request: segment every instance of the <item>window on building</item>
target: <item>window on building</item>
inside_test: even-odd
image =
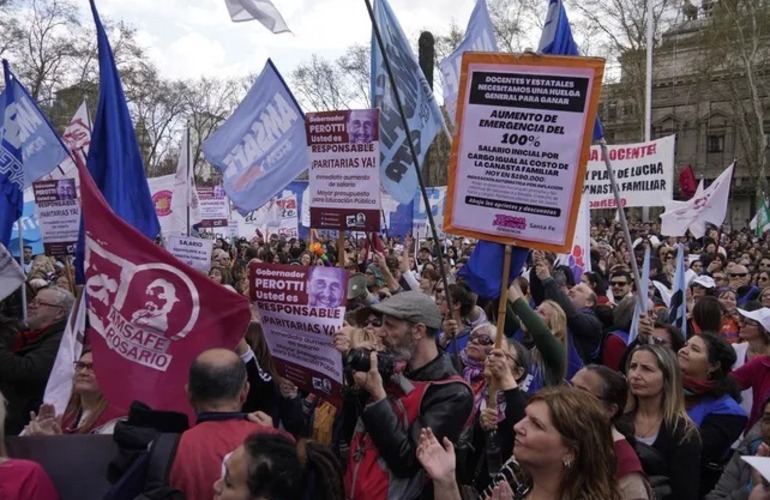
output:
[[[617,117],[617,103],[613,101],[610,101],[607,106],[607,115],[608,119],[616,119]]]
[[[632,103],[625,103],[623,106],[622,111],[623,115],[627,116],[629,115],[633,115],[634,113],[634,107]]]
[[[710,153],[719,153],[724,151],[725,135],[708,135],[707,138],[707,151]]]

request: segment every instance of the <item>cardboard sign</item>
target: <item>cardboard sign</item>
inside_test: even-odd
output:
[[[207,228],[224,228],[228,226],[229,214],[229,204],[223,186],[207,187],[197,187],[202,222],[201,220],[200,227]]]
[[[271,355],[280,374],[302,389],[315,394],[336,404],[340,404],[343,375],[342,357],[333,345],[333,332],[343,325],[347,287],[347,274],[343,268],[317,266],[311,267],[258,263],[249,264],[251,300],[255,302]]]
[[[603,74],[604,60],[595,58],[533,55],[466,53],[463,58],[458,107],[458,128],[453,145],[450,168],[444,230],[448,233],[562,253],[570,251],[583,186]]]
[[[623,207],[663,206],[673,198],[674,157],[675,136],[671,135],[663,138],[644,143],[608,146],[608,153],[616,179]],[[615,209],[616,203],[600,146],[593,146],[591,150],[585,179],[584,194],[590,202],[590,209]]]
[[[74,178],[64,178],[56,180],[41,181],[33,183],[33,190],[38,210],[37,214],[42,234],[45,251],[48,255],[59,256],[73,255],[77,243],[81,212]]]
[[[310,183],[310,220],[312,228],[323,229],[380,231],[379,123],[377,109],[365,109],[309,113],[306,117],[307,139],[311,163],[309,175]]]
[[[201,271],[208,272],[211,267],[211,260],[213,241],[209,239],[172,235],[167,238],[167,250],[178,259],[196,269]]]

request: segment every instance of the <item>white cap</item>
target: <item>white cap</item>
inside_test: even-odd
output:
[[[747,311],[739,308],[738,311],[741,315],[748,319],[758,322],[762,325],[766,332],[770,332],[770,308],[765,307],[752,311]]]
[[[698,285],[704,288],[708,289],[716,287],[715,281],[710,276],[702,275],[696,278],[692,281],[692,285]]]

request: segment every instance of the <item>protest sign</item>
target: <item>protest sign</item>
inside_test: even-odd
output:
[[[662,206],[673,199],[674,156],[675,136],[671,135],[663,138],[644,143],[608,146],[608,153],[613,169],[620,194],[622,207]],[[599,146],[593,146],[591,150],[584,185],[584,195],[589,199],[590,209],[616,209],[616,203],[607,171],[604,157]]]
[[[176,258],[197,270],[208,272],[211,266],[211,261],[213,241],[209,239],[205,239],[193,237],[187,237],[175,235],[170,235],[167,240],[166,249]]]
[[[321,229],[380,231],[379,130],[377,109],[366,109],[308,113],[305,122],[310,161],[310,215],[311,227]]]
[[[452,150],[444,228],[446,232],[499,242],[557,252],[568,252],[571,247],[596,115],[604,64],[603,60],[596,58],[533,55],[466,53],[463,58],[458,106],[458,128]]]
[[[200,212],[201,220],[200,227],[207,228],[224,228],[228,226],[229,214],[229,210],[228,201],[222,186],[208,187],[204,186],[197,189],[200,206]]]
[[[76,194],[76,186],[74,177],[56,180],[40,181],[33,183],[33,191],[38,210],[37,214],[42,234],[44,247],[47,254],[55,256],[64,256],[74,254],[80,225],[80,204]]]
[[[333,332],[343,324],[347,286],[347,273],[341,268],[320,266],[310,267],[260,263],[253,262],[249,266],[251,300],[255,302],[271,355],[280,374],[302,389],[329,400],[336,405],[340,405],[343,372],[342,357],[333,345]]]

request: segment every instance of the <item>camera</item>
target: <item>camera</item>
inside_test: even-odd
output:
[[[345,364],[345,374],[349,385],[353,385],[353,372],[368,372],[370,369],[370,356],[371,350],[363,349],[352,349],[348,354]],[[383,381],[388,381],[395,372],[396,363],[393,355],[387,352],[380,351],[376,353],[377,355],[378,365],[377,367]]]

